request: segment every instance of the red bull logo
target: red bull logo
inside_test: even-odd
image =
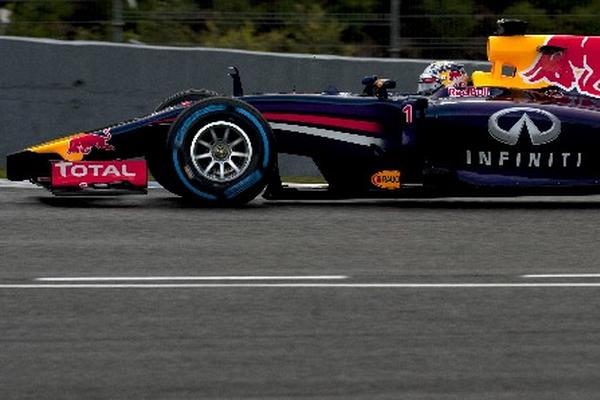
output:
[[[531,83],[545,82],[559,87],[565,90],[576,90],[582,94],[600,98],[600,37],[589,37],[556,35],[550,36],[545,45],[546,51],[542,51],[532,66],[526,69],[520,74],[526,82]]]
[[[474,87],[467,87],[463,88],[448,88],[448,97],[487,97],[490,95],[490,89],[487,87],[480,88]]]
[[[111,139],[111,133],[105,130],[104,134],[99,134],[93,133],[83,134],[70,140],[67,152],[69,154],[75,153],[88,154],[95,148],[99,150],[110,151],[114,151],[115,148],[107,142]]]

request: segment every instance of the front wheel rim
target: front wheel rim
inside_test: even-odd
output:
[[[249,167],[253,152],[251,142],[246,132],[237,125],[227,121],[215,121],[204,126],[196,133],[190,144],[190,154],[193,166],[198,174],[209,181],[221,183],[231,181],[243,175]]]

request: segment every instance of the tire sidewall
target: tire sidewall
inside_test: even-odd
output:
[[[184,196],[202,201],[217,204],[242,203],[247,201],[254,197],[262,190],[274,168],[275,162],[275,156],[273,136],[268,124],[258,111],[251,106],[238,100],[227,98],[210,98],[192,106],[182,113],[170,128],[167,145],[169,162],[172,166],[176,176],[185,190]],[[195,134],[204,126],[215,121],[223,121],[233,123],[242,129],[247,135],[252,147],[252,155],[249,164],[241,175],[230,181],[224,182],[218,182],[210,180],[200,174],[193,165],[190,152],[191,143]]]

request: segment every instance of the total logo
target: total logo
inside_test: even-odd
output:
[[[127,170],[127,165],[123,164],[119,166],[113,164],[85,163],[87,164],[68,162],[59,162],[54,165],[58,168],[61,177],[66,177],[70,176],[77,177],[83,177],[87,176],[96,177],[134,177],[136,174]]]
[[[501,143],[513,147],[513,150],[499,151],[486,151],[466,150],[465,161],[467,165],[528,168],[580,168],[583,163],[583,155],[579,152],[540,152],[523,151],[552,143],[559,138],[562,129],[560,119],[550,112],[540,109],[529,107],[513,107],[498,111],[490,116],[488,123],[488,131],[491,137]]]
[[[145,160],[128,160],[126,161],[100,161],[94,162],[90,161],[72,162],[64,161],[54,162],[52,165],[52,186],[79,186],[83,184],[109,183],[120,182],[129,182],[136,186],[145,186],[147,182],[147,169]]]

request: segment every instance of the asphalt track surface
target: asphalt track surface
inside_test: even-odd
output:
[[[0,312],[0,398],[5,399],[555,399],[591,399],[600,398],[600,245],[600,197],[533,199],[306,202],[275,203],[258,200],[239,210],[189,208],[161,189],[151,190],[149,196],[93,200],[55,199],[40,189],[1,187],[0,192]]]

